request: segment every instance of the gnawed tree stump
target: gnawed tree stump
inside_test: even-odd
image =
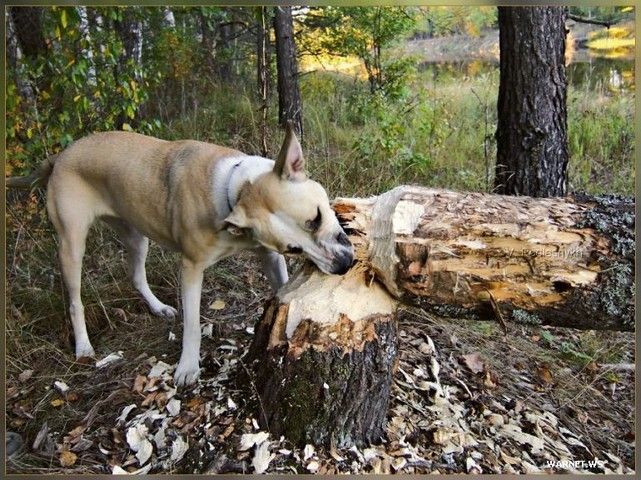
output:
[[[545,324],[577,328],[630,330],[634,329],[634,203],[632,199],[612,197],[540,198],[514,197],[403,186],[369,199],[341,198],[335,200],[334,208],[356,248],[358,256],[395,297],[442,315],[469,318],[492,318],[529,324]]]
[[[340,447],[377,442],[383,436],[397,348],[396,302],[378,282],[366,277],[362,268],[355,268],[343,277],[320,274],[314,267],[307,266],[297,273],[268,304],[255,332],[255,338],[248,354],[255,373],[255,382],[261,402],[260,422],[275,436],[282,435],[296,444],[333,445]]]

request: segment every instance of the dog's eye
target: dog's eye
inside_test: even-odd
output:
[[[306,229],[312,232],[316,232],[320,227],[322,222],[322,217],[320,209],[320,207],[317,207],[317,214],[315,218],[311,220],[306,221],[305,224]]]

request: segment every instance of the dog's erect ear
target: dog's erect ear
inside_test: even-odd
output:
[[[246,215],[245,210],[241,205],[236,205],[232,211],[225,220],[225,227],[228,232],[233,235],[238,236],[243,235],[245,232],[242,230],[249,227],[248,220]]]
[[[306,175],[304,171],[305,165],[301,146],[294,132],[293,125],[290,120],[286,126],[286,134],[284,142],[282,146],[275,164],[274,171],[279,177],[293,181],[302,181],[306,179]]]

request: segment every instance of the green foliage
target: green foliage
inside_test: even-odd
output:
[[[478,36],[483,30],[497,27],[498,17],[497,8],[488,6],[484,7],[458,6],[440,6],[436,7],[421,7],[421,14],[422,18],[415,31],[413,36],[441,36],[455,34],[466,34],[474,36]]]
[[[612,191],[633,195],[634,173],[634,103],[624,95],[612,95],[607,91],[600,94],[570,88],[568,96],[568,136],[570,153],[569,172],[569,186],[571,191],[584,191],[595,194],[604,192],[603,185],[607,184]]]
[[[44,8],[43,33],[49,48],[47,54],[32,58],[24,58],[18,71],[10,71],[7,89],[7,158],[6,169],[11,173],[21,173],[38,163],[47,155],[56,152],[70,144],[74,140],[93,131],[120,129],[131,129],[135,121],[138,130],[151,133],[158,124],[152,120],[139,119],[139,110],[148,97],[151,82],[147,77],[147,72],[131,59],[123,60],[123,44],[113,28],[93,29],[88,36],[83,32],[78,8]],[[36,95],[33,102],[20,96],[15,81],[17,74],[26,80]],[[113,22],[122,19],[123,11],[119,8],[110,7],[97,9],[104,22]]]
[[[387,95],[398,97],[402,93],[404,80],[410,72],[412,62],[407,59],[383,59],[383,50],[401,39],[415,27],[417,10],[409,7],[325,7],[316,11],[324,18],[320,27],[314,29],[301,39],[304,48],[320,53],[330,53],[334,55],[355,56],[361,59],[367,73],[371,93],[381,90]]]
[[[47,54],[35,59],[23,58],[17,70],[10,68],[7,86],[7,172],[19,175],[79,137],[92,131],[128,128],[169,139],[190,138],[229,145],[252,154],[261,152],[261,109],[256,93],[255,8],[174,7],[175,27],[165,26],[161,8],[88,7],[92,19],[88,37],[84,35],[78,8],[44,8],[44,34],[48,47]],[[331,194],[368,195],[384,191],[402,183],[416,183],[436,187],[486,191],[493,181],[498,80],[497,65],[468,64],[432,65],[427,69],[416,69],[417,61],[389,47],[421,27],[428,18],[444,32],[479,30],[495,22],[496,7],[445,7],[431,8],[385,7],[324,7],[295,10],[299,52],[356,56],[371,67],[367,78],[322,70],[300,76],[306,134],[304,147],[313,175],[327,187]],[[633,137],[633,102],[626,90],[612,90],[603,79],[601,84],[569,89],[568,100],[570,163],[569,180],[570,190],[632,194],[634,182]],[[124,21],[144,21],[142,65],[127,57],[116,25]],[[273,73],[267,114],[268,150],[273,157],[278,151],[281,134],[277,127],[277,98]],[[35,103],[20,95],[16,79],[20,76],[35,91]],[[604,73],[591,68],[589,77],[602,78]],[[229,77],[217,74],[222,66],[229,67]],[[223,28],[231,28],[228,40],[222,41]],[[103,20],[101,29],[95,23],[96,14]],[[208,44],[202,33],[212,36]]]

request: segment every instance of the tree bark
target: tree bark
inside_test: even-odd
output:
[[[293,29],[293,24],[291,7],[279,6],[275,8],[274,24],[276,36],[277,78],[279,102],[279,123],[284,126],[288,121],[292,122],[299,137],[303,139],[302,106],[298,77],[298,68]]]
[[[123,10],[122,20],[114,23],[119,36],[123,44],[123,53],[121,61],[125,63],[131,60],[140,67],[135,69],[135,74],[137,82],[141,80],[142,65],[143,35],[143,24],[142,20],[138,19],[135,11],[131,7]]]
[[[302,270],[269,302],[257,327],[249,355],[255,375],[254,382],[260,396],[261,411],[259,417],[262,425],[274,435],[283,435],[290,441],[301,446],[307,444],[343,447],[378,442],[383,435],[391,385],[397,354],[397,339],[396,302],[378,282],[367,281],[364,270],[354,269],[344,277],[323,275],[312,266]]]
[[[25,78],[24,69],[22,61],[22,53],[17,36],[15,27],[13,23],[12,15],[8,15],[6,24],[7,26],[7,36],[6,43],[8,64],[14,76],[16,86],[21,96],[26,102],[30,106],[34,104],[35,100],[35,94],[32,87]]]
[[[10,8],[10,13],[21,50],[23,54],[30,58],[34,58],[47,53],[47,46],[44,38],[42,26],[42,7],[29,7],[15,6]]]
[[[380,196],[367,199],[336,199],[333,206],[356,248],[357,257],[388,290],[396,298],[442,315],[470,318],[497,318],[503,322],[594,329],[632,330],[634,326],[634,200],[615,197],[586,197],[541,199],[458,192],[415,187],[399,187]]]
[[[540,197],[562,196],[566,194],[568,157],[566,93],[567,85],[564,60],[566,33],[565,27],[566,7],[499,7],[500,79],[498,102],[497,155],[495,189],[496,193]]]
[[[267,17],[267,7],[262,6],[257,9],[257,88],[261,112],[261,155],[265,157],[268,155],[267,146],[267,132],[268,90],[269,86],[268,77],[268,48],[270,31],[268,26]]]

